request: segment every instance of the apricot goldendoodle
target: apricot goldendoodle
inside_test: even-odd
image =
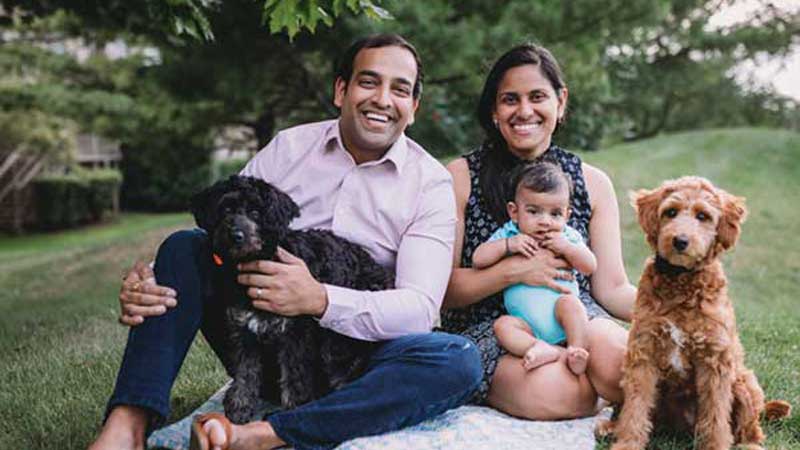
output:
[[[656,254],[648,260],[640,281],[623,369],[624,402],[618,421],[600,424],[598,434],[614,433],[618,439],[611,450],[643,449],[647,444],[654,420],[671,426],[693,430],[699,449],[728,449],[736,442],[750,449],[760,449],[764,436],[758,418],[763,411],[769,419],[789,415],[790,404],[779,401],[764,403],[764,395],[754,373],[745,367],[743,349],[738,337],[733,307],[727,293],[727,282],[718,256],[735,245],[746,213],[743,198],[731,195],[699,177],[685,177],[667,182],[657,189],[637,192],[632,198],[648,242]]]

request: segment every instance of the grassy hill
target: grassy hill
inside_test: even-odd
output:
[[[2,448],[41,449],[83,449],[93,436],[113,386],[127,331],[116,324],[118,291],[122,272],[136,259],[150,259],[159,242],[173,230],[192,224],[188,215],[125,215],[119,223],[68,232],[15,238],[0,237],[0,378],[3,382],[0,397]],[[741,129],[697,132],[673,135],[581,155],[586,161],[605,170],[614,181],[621,207],[626,267],[632,280],[637,281],[648,251],[628,201],[628,190],[657,186],[662,180],[687,174],[703,175],[734,194],[746,196],[750,213],[739,246],[725,258],[748,361],[756,371],[770,398],[785,398],[800,408],[800,214],[795,197],[800,191],[800,135],[786,131]],[[206,345],[199,339],[187,360],[173,392],[173,415],[183,416],[199,404],[224,381],[224,374]],[[768,427],[770,449],[800,448],[800,420],[796,418]],[[661,435],[651,449],[686,449],[687,440]]]

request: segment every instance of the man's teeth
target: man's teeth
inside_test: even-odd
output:
[[[384,123],[388,122],[389,119],[388,116],[372,113],[366,113],[366,117],[370,120],[375,120]]]
[[[530,130],[538,128],[541,126],[541,123],[534,123],[530,124],[516,124],[512,127],[516,130],[521,130],[525,131],[526,130]]]

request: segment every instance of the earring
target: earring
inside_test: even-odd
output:
[[[499,126],[499,121],[495,118],[494,117],[493,121],[495,128],[498,128]]]

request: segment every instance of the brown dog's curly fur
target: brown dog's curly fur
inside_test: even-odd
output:
[[[779,401],[764,403],[764,395],[754,373],[744,366],[744,352],[737,333],[733,307],[727,293],[727,282],[718,256],[736,243],[746,214],[743,198],[731,195],[699,177],[686,177],[665,182],[660,188],[636,192],[632,198],[648,242],[657,255],[648,260],[640,281],[623,369],[624,402],[618,421],[599,424],[598,434],[615,433],[618,439],[611,450],[643,449],[647,444],[654,420],[670,426],[693,430],[699,449],[716,450],[729,449],[735,442],[751,449],[760,449],[765,436],[758,421],[762,412],[769,418],[780,418],[789,415],[790,404]]]

